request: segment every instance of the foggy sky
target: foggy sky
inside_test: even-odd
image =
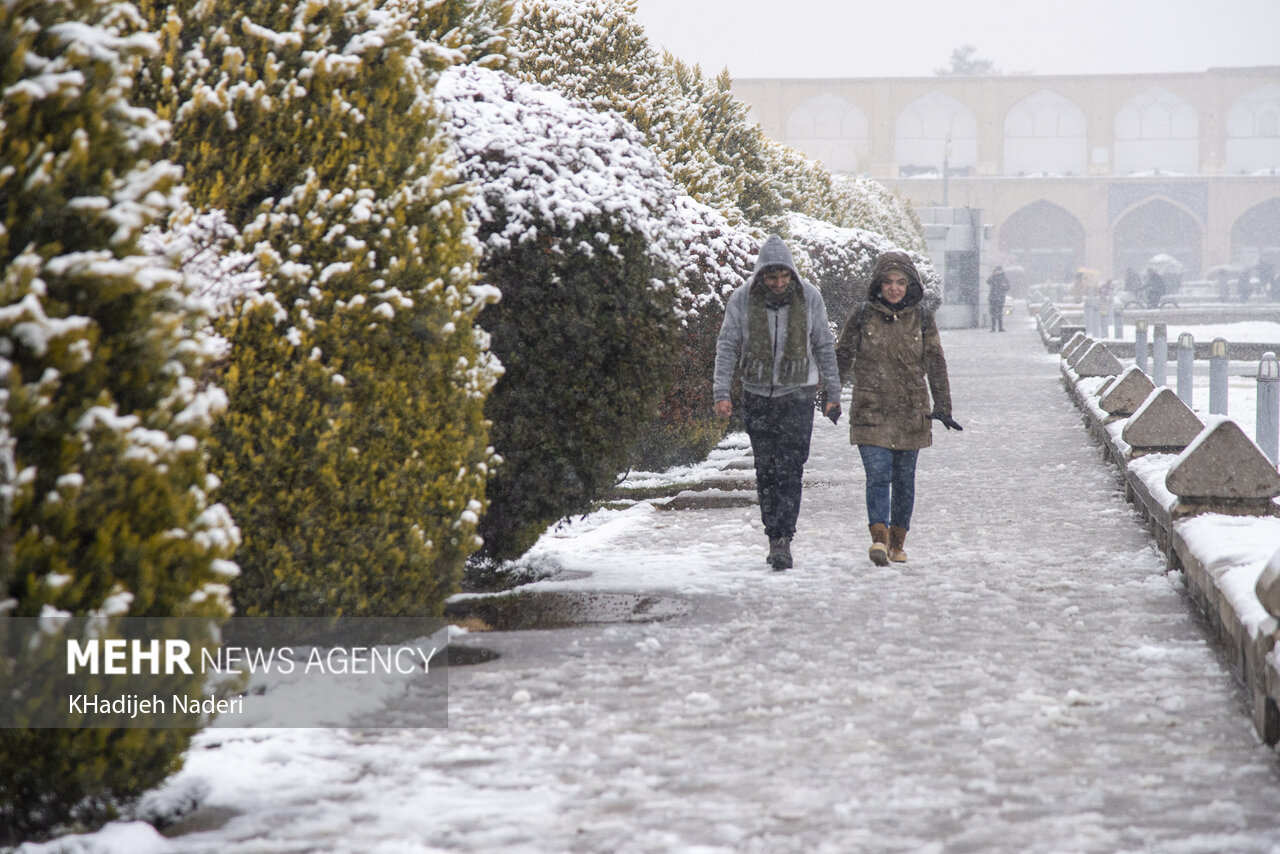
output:
[[[727,66],[734,79],[757,77],[864,77],[933,76],[934,69],[947,67],[953,49],[963,44],[975,44],[978,57],[994,60],[999,71],[1041,74],[1098,74],[1198,72],[1214,67],[1280,65],[1280,0],[995,0],[683,0],[638,0],[638,17],[653,44],[713,75]]]

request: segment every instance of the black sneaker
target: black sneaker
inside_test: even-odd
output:
[[[776,572],[792,568],[793,562],[789,547],[791,541],[791,537],[775,537],[770,539],[770,547],[767,562]]]

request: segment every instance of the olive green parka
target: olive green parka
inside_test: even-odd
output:
[[[924,294],[921,278],[909,256],[900,252],[886,252],[877,259],[865,304],[850,316],[841,332],[835,349],[842,384],[853,383],[849,416],[851,444],[876,446],[896,450],[913,450],[932,445],[931,414],[950,417],[952,406],[947,368],[936,324],[930,312],[928,322],[922,304]],[[905,273],[909,280],[906,298],[895,307],[884,303],[880,291],[884,277],[894,268]]]

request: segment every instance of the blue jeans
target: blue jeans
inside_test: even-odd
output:
[[[861,456],[866,476],[865,494],[869,524],[883,524],[909,529],[914,505],[915,483],[915,473],[919,450],[893,450],[871,445],[859,445],[858,449]]]

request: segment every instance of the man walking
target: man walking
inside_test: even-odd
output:
[[[799,512],[804,464],[808,460],[815,398],[820,381],[825,388],[824,414],[836,423],[840,414],[840,384],[832,335],[824,302],[816,287],[800,279],[790,251],[780,237],[772,234],[763,244],[750,279],[730,296],[718,339],[713,381],[714,409],[719,417],[728,419],[733,411],[730,389],[736,366],[742,365],[744,424],[752,445],[761,518],[769,541],[768,564],[777,571],[793,566],[790,546]]]

